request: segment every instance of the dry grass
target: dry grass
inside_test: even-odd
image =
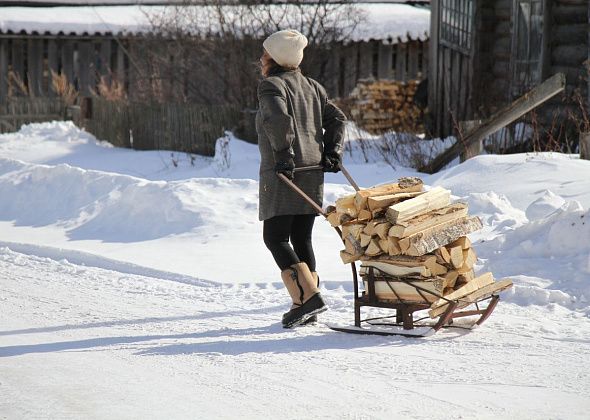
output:
[[[105,76],[101,76],[98,84],[97,89],[92,91],[93,95],[101,97],[109,101],[123,101],[127,99],[127,94],[125,90],[124,84],[120,82],[115,78],[109,78]]]
[[[8,71],[8,97],[21,96],[29,96],[30,93],[28,87],[18,74],[13,71]]]
[[[64,100],[67,105],[73,105],[76,101],[79,94],[75,88],[67,79],[66,75],[62,73],[59,74],[51,70],[51,81],[52,87],[56,94],[58,96]]]

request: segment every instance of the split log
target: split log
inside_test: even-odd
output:
[[[400,246],[404,254],[416,256],[423,255],[431,252],[454,241],[460,237],[476,231],[482,228],[482,224],[479,218],[475,216],[470,218],[464,218],[441,224],[421,232],[415,234],[400,240]]]
[[[473,267],[477,260],[477,258],[476,254],[472,248],[467,248],[469,249],[465,249],[462,251],[463,257],[463,266],[466,267],[473,268]]]
[[[339,198],[335,203],[336,211],[341,214],[347,214],[353,218],[357,218],[358,211],[354,205],[354,201],[355,195],[351,195]]]
[[[432,264],[428,265],[428,266],[433,276],[438,276],[446,274],[449,270],[443,265],[439,264],[435,261],[433,261]]]
[[[384,253],[387,254],[389,253],[389,243],[388,238],[384,238],[386,239],[378,239],[378,242],[379,246]]]
[[[440,209],[437,209],[417,217],[404,221],[399,221],[390,228],[389,235],[401,238],[409,236],[418,232],[442,223],[461,218],[467,216],[468,208],[467,204],[463,203],[456,203]]]
[[[450,191],[440,187],[435,187],[435,188],[414,198],[406,200],[391,206],[387,209],[386,214],[387,219],[393,224],[399,224],[400,222],[408,220],[428,212],[448,206],[450,203]]]
[[[450,262],[454,268],[458,269],[462,267],[464,263],[463,255],[463,251],[461,247],[459,246],[455,246],[457,247],[450,248],[449,252],[450,256]]]
[[[450,254],[448,250],[445,246],[443,246],[441,247],[435,251],[435,254],[440,255],[441,258],[445,263],[450,264],[451,262],[451,258]]]
[[[361,257],[350,254],[344,250],[343,249],[340,253],[341,260],[342,260],[344,264],[348,264],[358,260]]]
[[[444,282],[444,287],[447,288],[447,287],[454,288],[456,281],[458,277],[458,272],[453,270],[454,271],[449,271],[443,276]]]
[[[461,246],[462,249],[465,250],[469,248],[471,248],[472,244],[468,237],[464,236],[465,237],[461,237],[449,244],[450,247]]]
[[[382,255],[376,258],[370,258],[366,256],[361,257],[361,261],[378,261],[398,265],[402,265],[412,267],[423,265],[428,266],[437,260],[434,255],[427,255],[415,257],[412,257],[400,255],[396,256],[386,255]]]
[[[457,271],[458,275],[454,286],[456,289],[461,287],[467,284],[476,278],[473,270],[472,269],[461,274],[459,271]]]
[[[487,297],[511,287],[513,282],[509,279],[504,279],[499,281],[488,284],[474,291],[463,296],[459,302],[457,308],[458,309],[466,307],[482,298]],[[447,310],[447,304],[429,310],[429,317],[434,318],[440,316]]]
[[[376,211],[408,199],[413,198],[419,195],[423,194],[423,192],[420,191],[416,192],[404,193],[390,194],[381,196],[369,197],[367,201],[368,209],[372,211]]]
[[[365,225],[358,223],[354,223],[348,225],[342,226],[341,230],[343,239],[349,237],[349,235],[352,235],[352,239],[353,238],[360,241],[362,230],[363,232],[364,226]]]
[[[368,198],[383,195],[394,194],[404,192],[417,192],[422,191],[423,183],[419,178],[413,177],[405,177],[407,178],[402,178],[396,183],[379,186],[361,190],[356,193],[354,200],[354,204],[358,210],[365,209],[367,208],[367,204]]]
[[[401,254],[401,250],[398,239],[393,237],[388,237],[388,251],[387,253],[392,256],[400,255]]]
[[[381,254],[383,254],[383,252],[379,244],[377,239],[373,238],[367,248],[365,249],[364,254],[371,257],[377,256]]]
[[[364,275],[368,274],[368,267],[372,267],[376,268],[379,272],[390,275],[399,277],[411,275],[415,275],[423,277],[430,277],[431,273],[429,269],[423,265],[415,266],[407,266],[391,264],[386,262],[378,261],[364,261],[361,266],[360,274]]]
[[[364,209],[363,209],[358,212],[358,216],[357,217],[359,221],[369,221],[371,220],[373,216],[371,211]]]
[[[431,309],[432,309],[448,304],[448,300],[454,300],[459,299],[485,286],[494,282],[493,276],[491,272],[487,272],[478,277],[445,297],[447,300],[440,299],[431,305]]]
[[[372,239],[372,236],[364,233],[365,232],[363,232],[360,237],[361,245],[363,248],[368,246]]]
[[[385,301],[389,300],[397,302],[402,301],[409,303],[430,303],[435,301],[443,294],[444,286],[444,281],[440,278],[436,277],[428,279],[406,277],[405,280],[415,284],[423,289],[420,294],[415,287],[403,281],[397,281],[393,279],[382,280],[376,279],[374,282],[376,296],[381,300]],[[368,290],[368,281],[365,276],[364,281],[365,290]],[[429,291],[429,293],[423,290]]]
[[[337,227],[341,225],[341,215],[336,211],[335,211],[328,214],[327,219],[331,226],[333,227]]]
[[[388,233],[391,227],[391,225],[388,221],[383,223],[377,224],[374,228],[373,233],[374,235],[378,235],[381,239],[385,239],[388,237]]]
[[[344,239],[345,249],[346,252],[355,256],[359,256],[363,254],[364,250],[364,249],[361,245],[360,241],[354,239],[350,233],[349,236]]]

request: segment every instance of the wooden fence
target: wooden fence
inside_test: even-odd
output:
[[[39,122],[57,120],[63,120],[66,116],[66,104],[59,98],[13,98],[0,104],[0,133],[12,132],[16,131],[24,124],[35,122]]]
[[[130,98],[134,98],[135,91],[140,90],[140,84],[145,82],[140,75],[159,74],[161,79],[165,73],[152,68],[143,69],[137,59],[131,63],[126,51],[134,51],[135,46],[141,47],[141,38],[114,38],[108,35],[100,36],[86,36],[15,34],[0,34],[0,102],[11,96],[23,94],[17,85],[21,82],[33,97],[56,96],[55,89],[51,82],[52,72],[65,75],[82,96],[90,96],[102,77],[108,81],[113,77],[124,86]],[[403,81],[425,78],[428,65],[428,41],[412,40],[394,43],[373,40],[373,41],[331,45],[325,62],[306,67],[305,71],[325,84],[331,97],[345,97],[350,93],[359,79],[374,78]],[[186,80],[179,81],[174,78],[174,88],[179,92],[187,91]],[[194,78],[202,78],[206,84],[211,77],[207,74],[191,73],[192,83],[197,83]]]
[[[240,110],[230,106],[212,106],[208,105],[172,103],[164,104],[148,104],[107,101],[99,98],[92,98],[90,110],[82,113],[89,117],[82,119],[81,124],[85,129],[100,139],[106,140],[119,147],[129,147],[139,150],[172,150],[208,156],[214,156],[216,140],[224,134],[224,130],[233,130],[240,120]]]
[[[222,136],[225,130],[234,130],[242,117],[242,113],[236,107],[173,103],[163,104],[147,104],[109,101],[99,98],[85,98],[79,106],[68,107],[60,98],[30,98],[13,98],[0,104],[0,133],[17,131],[22,125],[28,123],[70,119],[101,140],[105,140],[118,147],[133,148],[139,150],[171,150],[210,156],[214,156],[216,140]]]

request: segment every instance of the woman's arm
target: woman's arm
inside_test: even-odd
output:
[[[284,162],[293,159],[294,155],[292,145],[295,137],[292,118],[288,113],[286,101],[286,94],[277,84],[268,79],[264,79],[259,85],[258,90],[258,96],[259,104],[262,115],[262,128],[267,136],[272,147],[275,163]]]

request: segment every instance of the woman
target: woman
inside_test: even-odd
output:
[[[284,174],[321,206],[323,197],[323,172],[338,172],[344,135],[345,115],[329,101],[324,88],[316,81],[303,75],[299,68],[307,42],[306,37],[297,31],[289,29],[273,33],[263,43],[264,51],[260,61],[263,78],[258,87],[259,110],[256,119],[259,149],[261,154],[259,204],[259,218],[264,222],[263,233],[264,241],[280,269],[282,279],[292,299],[291,309],[283,315],[283,327],[288,328],[316,320],[315,315],[327,309],[318,290],[319,280],[316,271],[314,254],[311,241],[313,225],[317,212],[276,175]],[[294,168],[321,165],[323,170],[299,172],[295,175]]]

